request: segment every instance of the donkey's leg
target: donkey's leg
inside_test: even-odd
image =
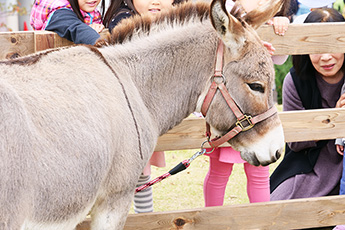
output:
[[[133,196],[133,191],[127,191],[126,193],[122,193],[122,195],[118,194],[111,197],[106,197],[102,202],[95,205],[91,213],[91,230],[114,230],[123,229],[130,207]]]

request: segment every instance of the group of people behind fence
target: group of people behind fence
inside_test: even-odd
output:
[[[345,139],[310,141],[287,143],[283,160],[270,176],[269,166],[253,166],[241,159],[239,152],[230,147],[219,147],[209,154],[209,170],[204,181],[204,191],[205,207],[223,205],[225,189],[235,163],[243,163],[247,179],[247,192],[250,202],[259,202],[323,196],[338,194],[345,194],[345,176],[343,162],[343,156]],[[137,15],[147,14],[153,17],[185,0],[111,0],[106,12],[104,0],[89,1],[85,0],[36,0],[32,8],[30,22],[34,30],[47,30],[55,32],[60,36],[78,44],[95,44],[102,39],[100,32],[106,28],[112,33],[123,19]],[[343,108],[345,104],[345,92],[344,79],[345,69],[343,53],[331,53],[327,54],[292,55],[292,67],[285,77],[283,85],[283,111],[329,108]],[[273,25],[276,34],[283,37],[290,23],[311,23],[344,22],[343,12],[344,0],[283,0],[284,4],[281,11],[267,23]],[[136,194],[134,199],[135,213],[153,212],[153,203],[152,188]],[[138,186],[150,182],[151,166],[165,167],[164,152],[154,152],[138,181]],[[239,0],[246,12],[250,12],[269,0]],[[274,47],[263,40],[263,43],[271,54],[274,64],[283,64],[288,56],[274,56]],[[235,0],[227,0],[226,5],[227,11],[231,10]],[[307,9],[304,13],[297,14],[302,10],[302,6]],[[336,226],[335,229],[345,229],[345,226]],[[101,12],[97,9],[101,3]]]

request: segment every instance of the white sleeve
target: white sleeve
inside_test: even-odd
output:
[[[272,60],[274,64],[279,65],[281,65],[285,63],[288,58],[289,55],[274,55],[273,57],[272,55]]]
[[[344,146],[344,140],[343,142],[344,138],[337,138],[335,141],[335,145],[339,145]]]
[[[226,3],[225,7],[226,5],[226,9],[229,13],[233,7],[235,4],[236,3],[231,0],[227,0]]]

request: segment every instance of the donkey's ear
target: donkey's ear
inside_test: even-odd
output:
[[[252,11],[251,11],[244,16],[244,20],[255,29],[256,29],[262,25],[275,16],[276,14],[281,8],[283,4],[283,0],[272,0],[270,1],[266,1],[265,4],[261,5],[256,9]]]
[[[237,52],[244,46],[245,40],[245,31],[243,26],[241,22],[235,17],[227,12],[225,5],[225,0],[213,0],[211,4],[210,12],[212,25],[215,29],[224,43],[227,47],[231,48],[232,52]],[[232,11],[233,12],[239,5],[235,4]]]

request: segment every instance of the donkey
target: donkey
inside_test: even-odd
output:
[[[199,2],[182,4],[152,21],[146,16],[126,20],[116,28],[107,45],[101,47],[87,46],[77,46],[47,51],[21,58],[0,62],[0,229],[49,230],[59,229],[72,230],[90,213],[92,230],[123,229],[138,178],[155,147],[158,137],[177,125],[192,112],[201,110],[208,88],[216,81],[225,81],[225,88],[230,94],[239,111],[255,117],[274,107],[272,92],[274,73],[272,60],[254,30],[274,15],[281,6],[280,0],[273,0],[255,11],[243,15],[240,5],[236,4],[231,13],[226,12],[224,0],[214,0],[211,4]],[[249,130],[239,133],[229,140],[230,144],[241,153],[243,158],[254,165],[266,165],[277,160],[284,147],[284,139],[281,123],[276,113],[272,113]],[[236,118],[220,91],[216,90],[205,115],[214,133],[221,136],[233,128]],[[216,58],[216,50],[220,42],[224,44],[222,56],[222,75],[214,76],[214,65]]]

